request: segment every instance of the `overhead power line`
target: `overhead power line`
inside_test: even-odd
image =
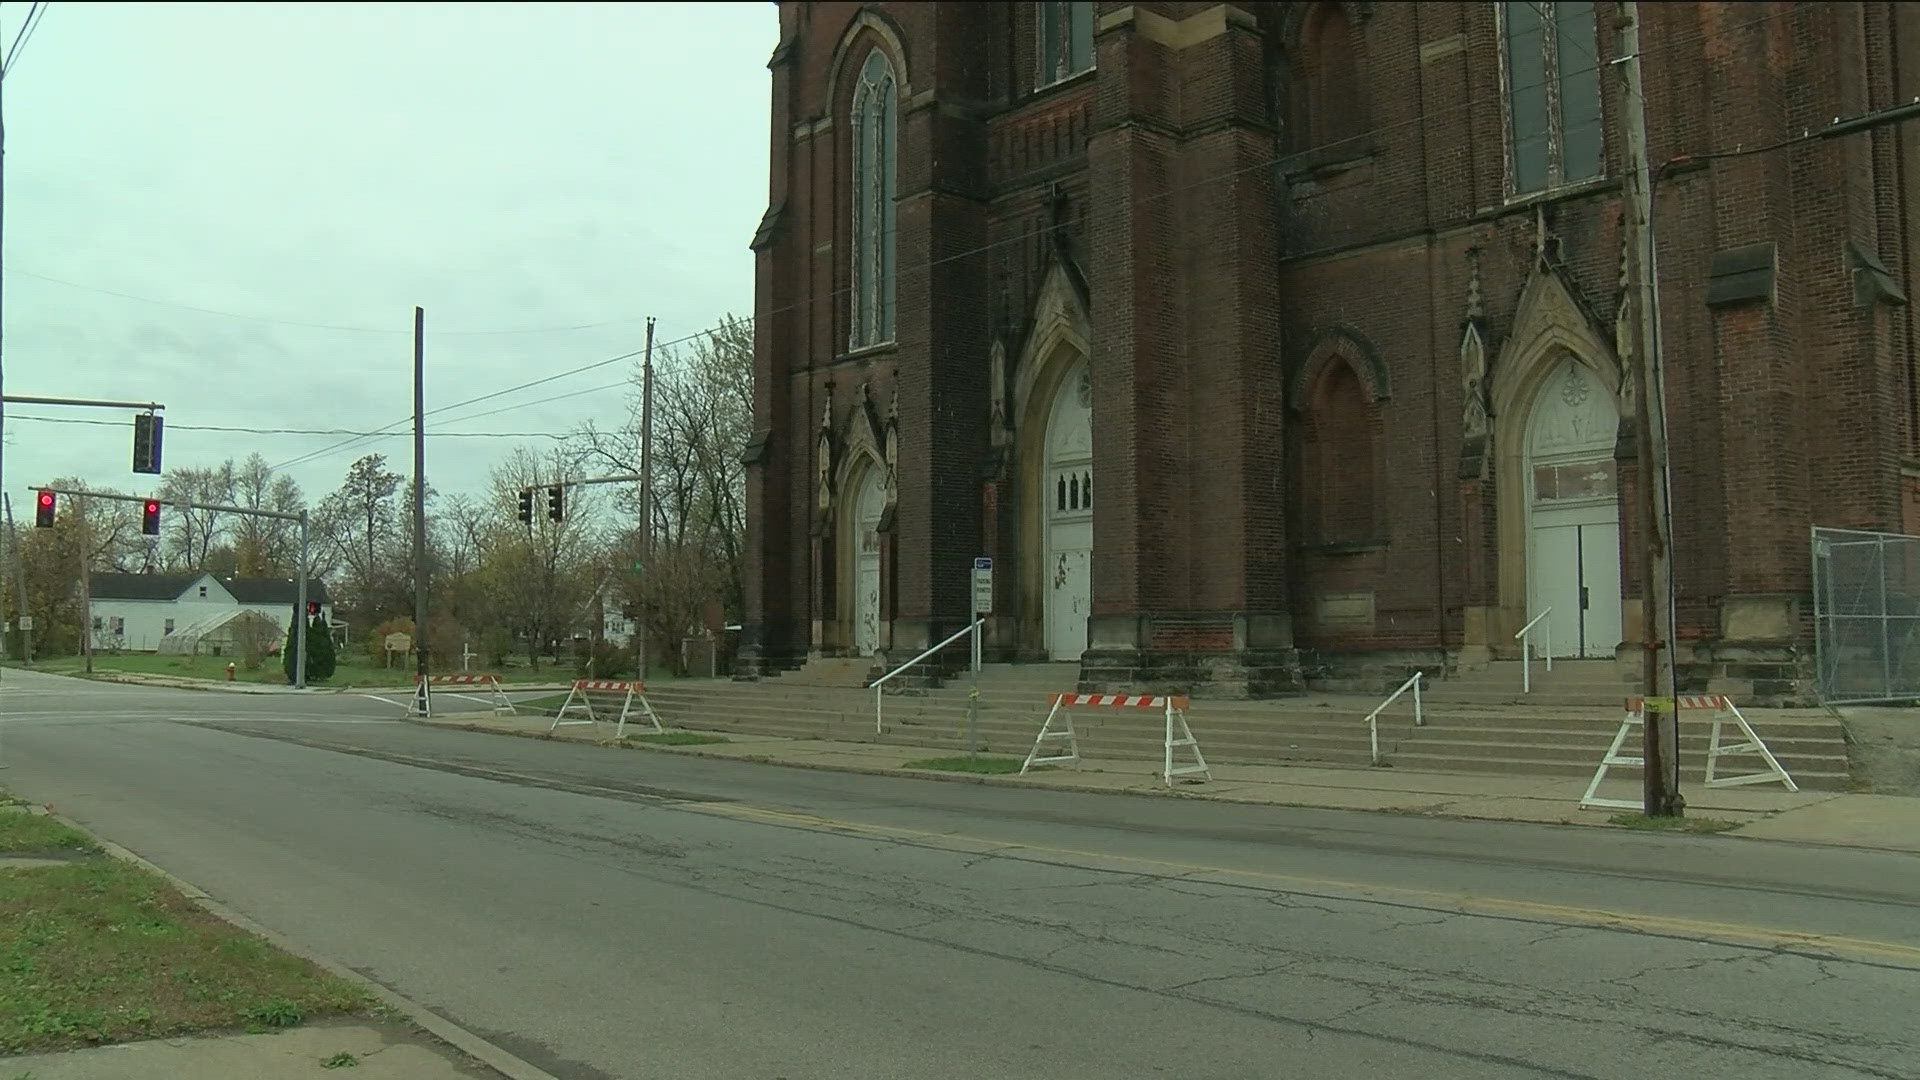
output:
[[[303,429],[208,425],[169,424],[167,432],[190,431],[296,436],[367,436],[379,434],[407,434],[403,432],[385,433],[364,432],[341,429]],[[472,432],[428,431],[429,437],[490,438],[542,438],[565,439],[566,434],[550,432]],[[51,423],[117,427],[123,428],[131,426],[131,421],[120,421],[51,416],[12,414],[8,419]]]
[[[230,311],[166,300],[73,281],[8,265],[4,271],[72,288],[142,303],[227,318],[308,329],[392,335],[411,335],[411,329],[403,328],[312,322]],[[641,316],[597,322],[545,327],[430,331],[428,336],[495,336],[561,333],[625,325],[640,321]]]
[[[1328,141],[1310,148],[1287,151],[1248,165],[1216,173],[1170,189],[1141,197],[1132,203],[1136,208],[1244,174],[1270,168],[1284,161],[1375,138],[1389,132],[1486,106],[1490,98],[1496,104],[1511,93],[1546,85],[1544,80],[1532,87],[1502,88],[1495,94],[1438,110],[1425,110],[1413,116]],[[637,349],[428,411],[428,416],[518,392],[639,356],[645,350]],[[902,275],[927,272],[952,262],[1030,241],[1030,235],[1021,234],[963,249],[898,271]],[[412,419],[405,417],[385,426],[288,460],[273,467],[276,471],[332,454],[369,439],[386,437]],[[760,319],[782,314],[824,301],[837,299],[850,292],[851,286],[833,289],[740,319],[751,327]],[[1708,31],[1703,30],[1690,34],[1674,35],[1640,51],[1644,56],[1703,39]],[[717,334],[723,328],[714,327],[656,344],[656,349],[668,349]],[[1742,29],[1791,14],[1795,8],[1783,6],[1731,28]],[[599,387],[544,400],[554,400],[612,388]],[[333,329],[372,329],[324,324],[297,324]],[[581,327],[610,325],[638,320],[624,319],[609,323],[585,324]],[[1593,68],[1569,74],[1583,74],[1600,68],[1597,60]],[[231,315],[235,313],[195,308],[221,315]],[[494,331],[498,333],[538,332],[539,331]]]

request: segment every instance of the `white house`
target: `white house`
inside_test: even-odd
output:
[[[244,612],[252,612],[271,620],[283,636],[289,627],[297,595],[297,582],[291,578],[221,578],[206,572],[178,574],[94,573],[91,577],[93,648],[103,650],[189,652],[202,642],[225,644],[223,630]],[[322,580],[308,579],[308,601],[317,603],[330,624],[333,620],[333,606]]]

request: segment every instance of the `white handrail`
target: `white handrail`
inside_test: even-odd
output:
[[[876,734],[884,734],[882,715],[882,698],[881,685],[910,668],[918,664],[935,653],[974,631],[983,623],[985,619],[977,619],[964,628],[910,660],[875,680],[870,685],[875,691],[876,699]]]
[[[1551,614],[1553,606],[1549,605],[1531,619],[1513,638],[1522,640],[1523,682],[1523,693],[1531,693],[1531,631]],[[1551,624],[1549,620],[1542,628],[1542,635],[1545,645],[1544,651],[1545,669],[1550,672],[1552,667]]]
[[[1366,717],[1370,730],[1371,754],[1372,763],[1377,766],[1381,763],[1378,740],[1377,716],[1387,708],[1411,687],[1413,691],[1416,726],[1425,726],[1420,694],[1420,685],[1423,679],[1424,672],[1416,671]]]

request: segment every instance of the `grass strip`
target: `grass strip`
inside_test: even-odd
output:
[[[376,1004],[364,990],[203,910],[157,875],[104,855],[90,855],[61,866],[0,868],[0,1054],[57,1051],[94,1045],[226,1030],[269,1030],[327,1016],[371,1014]],[[91,843],[84,835],[43,818],[36,819],[66,831],[57,834],[11,820],[37,818],[10,810],[0,823],[32,842]]]

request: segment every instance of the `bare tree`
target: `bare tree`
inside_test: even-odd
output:
[[[606,556],[595,514],[601,498],[593,488],[569,488],[563,521],[551,522],[541,504],[529,526],[517,521],[518,494],[525,488],[542,488],[551,481],[578,477],[581,454],[562,446],[542,455],[521,447],[493,471],[493,514],[476,528],[484,531],[483,560],[478,570],[488,607],[486,618],[524,636],[530,663],[537,667],[540,651],[547,641],[570,635],[593,591]]]
[[[277,519],[237,516],[232,529],[235,571],[244,576],[290,575],[298,560],[298,525]],[[294,514],[304,508],[304,497],[298,484],[291,476],[273,473],[260,453],[254,453],[236,468],[229,461],[228,466],[234,479],[234,504],[244,508]]]
[[[224,535],[228,515],[179,505],[184,503],[233,504],[235,480],[233,465],[230,460],[219,466],[205,467],[182,467],[171,470],[162,481],[160,499],[176,505],[169,507],[166,528],[168,555],[167,562],[173,569],[190,570],[206,569],[216,544]]]
[[[391,588],[400,568],[391,561],[393,547],[405,531],[399,519],[397,496],[404,477],[386,469],[384,455],[372,454],[353,462],[341,487],[322,501],[318,514],[321,536],[335,562],[343,571],[341,584],[343,596],[365,612],[364,619],[380,610],[385,593]]]
[[[630,597],[647,601],[650,634],[665,644],[696,624],[707,600],[719,598],[728,612],[737,615],[744,609],[745,479],[741,457],[752,434],[752,326],[747,321],[730,316],[681,353],[663,352],[656,360],[651,532],[655,564],[642,572],[645,584],[632,586]],[[620,431],[606,432],[587,425],[577,441],[596,462],[611,470],[638,471],[641,375],[636,370],[630,420]],[[631,513],[637,511],[637,492],[622,492],[622,506]]]

